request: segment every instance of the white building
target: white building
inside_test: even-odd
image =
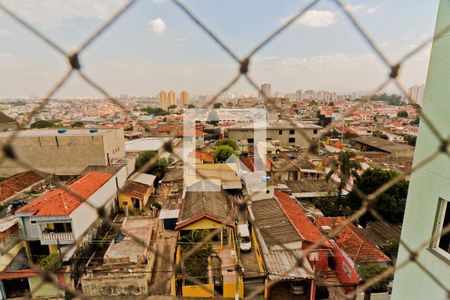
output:
[[[423,85],[415,85],[411,87],[410,87],[408,91],[408,95],[413,103],[417,104],[421,106],[423,105],[424,94],[425,86]]]

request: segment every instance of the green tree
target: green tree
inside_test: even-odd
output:
[[[157,154],[157,151],[145,151],[138,156],[135,166],[136,170],[140,171],[141,168]],[[143,171],[146,172],[146,170]]]
[[[397,114],[397,117],[402,118],[408,118],[408,112],[403,110],[401,112],[400,110]]]
[[[373,131],[372,136],[387,140],[390,138],[385,134],[380,131],[376,130],[378,131]]]
[[[366,282],[380,274],[386,271],[387,266],[382,265],[374,263],[367,263],[362,265],[359,271],[362,283]],[[370,293],[385,292],[388,290],[388,286],[393,277],[394,276],[390,275],[385,277],[376,283],[368,287],[366,291]]]
[[[336,204],[339,209],[342,204],[342,192],[352,176],[356,178],[359,176],[357,172],[360,168],[360,164],[355,160],[356,154],[352,151],[340,151],[338,158],[332,161],[330,171],[326,175],[327,182],[334,174],[338,174],[340,178],[340,181],[338,185],[338,193],[337,197]]]
[[[59,269],[62,265],[62,261],[60,256],[59,253],[53,253],[39,260],[39,265],[42,271],[47,271],[51,272]]]
[[[169,110],[177,108],[177,105],[173,104],[168,107]]]
[[[332,101],[330,101],[328,105],[329,106],[334,106],[334,102]]]
[[[232,147],[235,150],[239,149],[237,144],[234,140],[227,138],[220,140],[215,143],[216,147],[219,147],[225,145]]]
[[[195,108],[195,105],[191,104],[189,104],[187,108],[191,109],[189,108]]]
[[[216,161],[222,163],[226,161],[231,155],[235,154],[235,153],[234,149],[230,146],[226,145],[223,145],[216,148],[215,156],[216,160]]]
[[[169,115],[169,113],[161,108],[157,108],[145,107],[147,108],[143,108],[140,110],[144,112],[148,115],[159,116]]]
[[[170,163],[168,159],[166,158],[161,158],[153,165],[150,168],[146,173],[151,174],[156,176],[158,181],[164,178],[165,175],[168,169],[168,167]]]
[[[358,137],[359,136],[355,133],[351,132],[344,132],[343,135],[343,139],[353,139]]]
[[[37,129],[44,128],[48,128],[55,127],[60,120],[38,120],[36,121],[29,126],[32,128],[39,128]]]
[[[399,242],[395,240],[390,240],[387,244],[381,247],[381,249],[390,259],[395,260],[397,257],[399,245]]]
[[[405,134],[402,135],[404,139],[408,144],[408,145],[415,146],[416,144],[417,137],[413,135]]]
[[[215,109],[222,108],[222,103],[217,102],[213,104],[213,108]]]
[[[410,122],[410,125],[417,126],[419,126],[420,120],[421,119],[417,116],[414,120]]]
[[[408,182],[404,180],[401,180],[375,198],[372,207],[388,222],[396,224],[402,224],[405,206],[408,188]],[[394,171],[375,168],[373,169],[369,169],[362,173],[360,177],[356,181],[354,188],[348,195],[346,198],[346,204],[354,211],[358,210],[362,205],[362,201],[355,189],[356,188],[366,195],[369,195],[385,184],[394,179],[398,174]],[[373,220],[373,218],[369,212],[360,218],[359,222],[363,225],[365,225],[367,221]]]
[[[75,121],[77,122],[73,122],[71,125],[72,128],[75,128],[84,127],[84,123],[80,121]]]

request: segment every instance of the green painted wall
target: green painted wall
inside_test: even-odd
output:
[[[432,236],[439,198],[450,200],[450,159],[441,153],[436,159],[413,174],[411,178],[402,233],[401,237],[411,249],[415,249]],[[431,58],[427,78],[423,108],[424,112],[432,121],[443,137],[448,138],[450,134],[450,33],[447,33],[433,43]],[[411,299],[447,299],[448,294],[423,271],[412,263],[397,271],[395,275],[392,299],[396,300]],[[437,278],[450,290],[450,266],[449,262],[433,253],[428,245],[419,252],[418,260]],[[429,156],[439,148],[439,142],[422,119],[420,123],[420,128],[414,160],[414,166]],[[450,0],[441,0],[436,27],[436,33],[450,24]],[[409,256],[405,249],[401,246],[397,266],[408,260]]]

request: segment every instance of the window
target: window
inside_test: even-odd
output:
[[[288,142],[291,143],[295,143],[295,138],[289,138]]]
[[[283,130],[279,130],[279,135],[282,135],[283,134]]]
[[[439,199],[438,208],[436,218],[436,222],[434,232],[434,238],[431,247],[439,253],[448,259],[450,259],[450,232],[442,233],[443,229],[450,225],[450,208],[449,201],[443,199]]]
[[[289,130],[289,134],[295,134],[295,130]]]
[[[249,138],[247,139],[248,143],[254,143],[254,139],[253,138]]]
[[[271,141],[273,139],[271,138],[266,138],[266,141]]]
[[[316,130],[315,128],[313,131],[313,134],[317,134],[318,132],[317,128]]]

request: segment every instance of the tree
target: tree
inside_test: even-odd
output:
[[[84,127],[84,123],[80,121],[77,121],[71,124],[72,129],[73,128],[75,128]]]
[[[419,126],[420,120],[419,116],[417,116],[414,120],[410,122],[410,125],[417,126]]]
[[[408,118],[408,112],[403,110],[401,112],[400,110],[397,114],[397,117],[402,118]]]
[[[360,274],[362,283],[364,283],[387,270],[387,266],[382,265],[374,263],[367,263],[362,265],[360,269]],[[388,290],[388,286],[393,277],[394,276],[390,275],[385,277],[376,283],[369,286],[366,291],[370,293],[385,292]]]
[[[48,128],[55,127],[57,122],[60,120],[37,120],[37,121],[31,124],[30,127],[33,128]]]
[[[169,164],[169,160],[166,158],[161,158],[153,165],[150,168],[146,173],[151,174],[156,176],[158,181],[164,178],[165,175],[167,171]]]
[[[343,139],[353,139],[358,137],[359,136],[355,133],[351,132],[344,132],[343,135]]]
[[[138,156],[135,166],[136,170],[140,171],[141,168],[156,155],[157,151],[145,151]],[[146,172],[146,170],[142,170],[145,172]]]
[[[191,104],[189,104],[187,108],[191,109],[189,108],[195,108],[195,105]]]
[[[339,209],[342,204],[342,192],[353,175],[356,178],[360,177],[357,172],[360,168],[360,164],[355,160],[356,154],[352,151],[341,151],[337,159],[332,161],[331,167],[330,171],[326,175],[327,182],[334,174],[338,174],[340,178],[340,181],[338,185],[338,192],[336,204]]]
[[[397,224],[402,224],[405,206],[408,189],[408,182],[405,180],[400,180],[373,200],[372,206],[383,219],[390,223]],[[362,201],[355,189],[356,188],[366,195],[369,195],[385,184],[394,179],[398,174],[394,171],[375,168],[373,169],[369,169],[362,173],[360,177],[356,181],[355,186],[346,198],[346,204],[354,211],[358,210],[362,205]],[[364,226],[368,221],[373,220],[373,216],[369,213],[367,213],[360,218],[359,222]]]
[[[169,110],[177,108],[177,105],[173,104],[168,107]]]
[[[157,108],[145,107],[147,108],[143,108],[140,110],[144,112],[148,115],[159,116],[169,115],[169,113],[161,108]]]
[[[390,259],[395,260],[397,257],[399,245],[399,242],[395,240],[390,240],[387,244],[381,247],[381,249]]]
[[[216,126],[219,124],[219,118],[217,112],[214,110],[210,110],[208,114],[207,121],[206,123],[209,124]]]
[[[222,163],[226,161],[231,155],[235,154],[235,153],[234,149],[230,146],[226,145],[223,145],[218,147],[217,146],[215,155],[216,161]]]
[[[372,134],[372,136],[387,140],[390,138],[385,134],[380,131],[376,130],[378,131],[374,131]]]
[[[39,260],[39,265],[42,271],[45,271],[52,272],[59,269],[62,265],[62,261],[60,256],[59,253],[54,253],[47,256],[46,256]]]
[[[314,100],[312,100],[309,102],[309,106],[317,106],[318,104],[318,102]]]
[[[334,102],[332,101],[330,101],[328,105],[329,106],[334,106]]]
[[[235,150],[239,149],[237,144],[234,140],[227,138],[224,139],[220,140],[215,143],[216,147],[219,147],[225,145],[232,147]]]
[[[408,134],[404,134],[402,135],[404,139],[408,144],[408,145],[415,146],[416,144],[417,137],[413,135]]]
[[[217,102],[213,104],[213,108],[216,109],[221,108],[222,107],[222,103]]]

